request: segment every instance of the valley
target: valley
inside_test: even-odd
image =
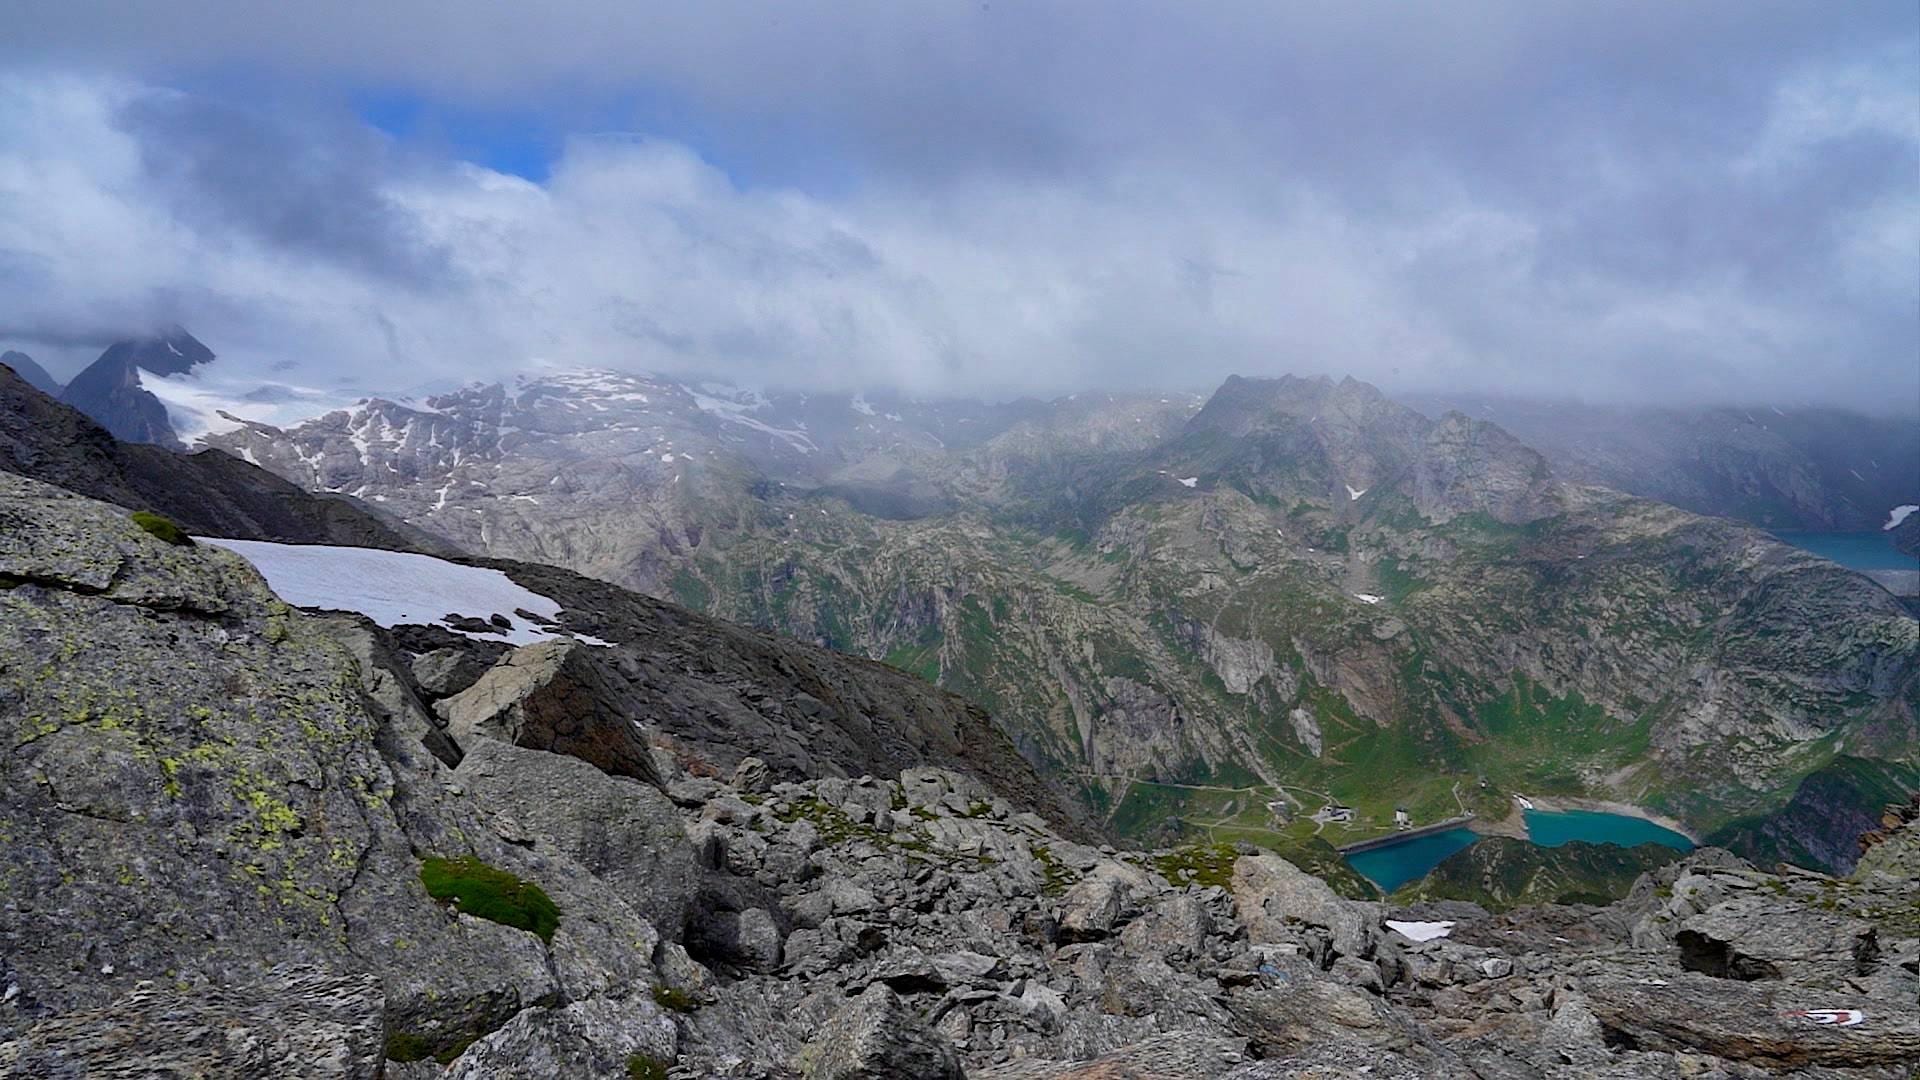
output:
[[[564,565],[695,609],[890,663],[981,703],[1041,769],[1076,786],[1081,802],[1126,837],[1351,841],[1392,831],[1396,809],[1422,824],[1467,812],[1501,817],[1513,792],[1618,800],[1676,818],[1698,834],[1781,810],[1799,781],[1842,755],[1909,761],[1915,751],[1916,637],[1912,613],[1875,584],[1745,525],[1562,479],[1548,461],[1495,426],[1455,413],[1434,421],[1353,380],[1231,380],[1205,402],[1173,395],[1098,394],[998,406],[757,393],[605,372],[579,372],[469,389],[413,408],[376,400],[284,430],[248,422],[206,441],[311,489],[351,496],[468,550]],[[1331,833],[1311,817],[1328,802],[1353,808]]]

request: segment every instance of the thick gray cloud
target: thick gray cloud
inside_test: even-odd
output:
[[[533,7],[399,2],[271,7],[214,0],[157,6],[25,0],[12,6],[0,60],[0,291],[0,325],[46,327],[49,338],[141,319],[180,318],[229,356],[300,364],[364,386],[491,375],[532,361],[709,370],[745,379],[849,386],[884,381],[921,391],[1042,392],[1105,384],[1205,384],[1228,372],[1343,371],[1406,388],[1465,387],[1620,398],[1812,401],[1920,411],[1920,25],[1910,4],[1453,3],[1448,5],[1045,3],[647,6],[570,0]],[[578,137],[542,187],[404,149],[326,107],[352,85],[394,86],[477,107],[625,109],[642,137],[667,124],[680,138]],[[166,92],[236,67],[279,72],[270,104]]]

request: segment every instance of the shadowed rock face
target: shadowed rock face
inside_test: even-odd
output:
[[[513,650],[464,691],[436,705],[456,739],[493,738],[527,748],[575,757],[613,776],[623,776],[657,786],[659,781],[643,737],[619,698],[614,672],[604,671],[594,648],[568,640],[546,642]]]

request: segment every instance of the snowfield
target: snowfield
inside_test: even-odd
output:
[[[253,563],[276,594],[293,606],[359,612],[385,628],[404,624],[447,626],[442,616],[454,614],[486,619],[497,612],[513,622],[512,629],[496,634],[462,632],[478,640],[502,641],[518,646],[569,636],[594,646],[610,644],[588,635],[550,632],[513,613],[520,609],[557,622],[561,607],[556,601],[516,584],[503,571],[462,565],[427,555],[368,548],[289,544],[235,539],[201,538],[203,542],[230,550]]]
[[[1444,921],[1434,922],[1385,920],[1385,926],[1417,942],[1423,942],[1448,936],[1455,925],[1453,921]]]
[[[1888,522],[1883,526],[1883,531],[1891,531],[1897,528],[1912,514],[1920,510],[1920,505],[1910,505],[1896,506],[1890,510]]]

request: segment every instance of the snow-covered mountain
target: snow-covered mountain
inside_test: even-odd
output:
[[[317,413],[339,402],[339,397],[317,389],[262,381],[243,371],[209,370],[216,354],[177,324],[152,335],[117,341],[60,392],[61,399],[89,415],[117,437],[127,441],[154,443],[176,448],[195,443],[203,435],[229,430],[248,420],[287,422]]]

